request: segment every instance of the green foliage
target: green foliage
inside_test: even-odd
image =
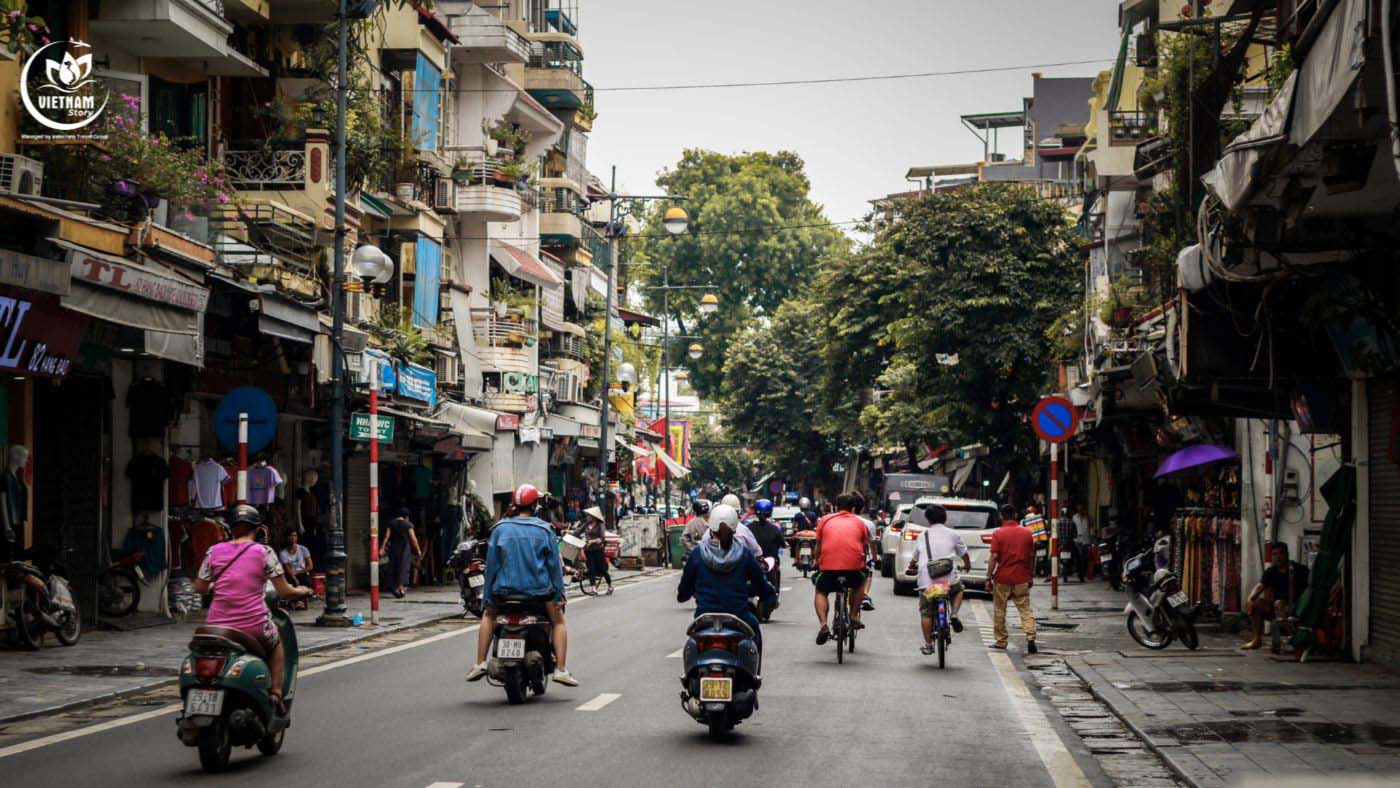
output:
[[[525,292],[514,284],[511,279],[501,276],[493,276],[491,280],[490,293],[491,302],[506,304],[508,308],[517,312],[527,319],[535,317],[536,299],[533,286],[529,288],[529,292]]]
[[[766,455],[782,473],[798,477],[826,477],[833,462],[840,456],[834,443],[816,429],[820,401],[813,384],[824,371],[820,326],[821,317],[809,301],[791,300],[778,307],[770,320],[759,321],[733,338],[723,370],[722,400],[729,430]]]
[[[851,258],[828,264],[820,280],[816,313],[823,316],[821,348],[827,353],[822,373],[823,430],[850,439],[902,443],[919,438],[956,445],[983,441],[1006,460],[1016,455],[1016,443],[1029,435],[1022,421],[1045,386],[1045,359],[1052,354],[1046,331],[1082,300],[1080,245],[1062,208],[1019,186],[986,184],[966,191],[930,194],[897,203],[887,220],[875,225],[873,242]],[[958,366],[940,366],[935,358],[937,353],[959,354]],[[883,395],[862,407],[860,390],[878,389]]]
[[[498,152],[508,152],[517,159],[524,158],[531,135],[510,122],[503,119],[493,122],[483,121],[482,127],[487,136],[498,143]]]
[[[678,351],[676,358],[690,370],[692,382],[702,397],[713,398],[721,392],[723,366],[731,339],[761,315],[771,316],[782,302],[809,290],[820,260],[845,251],[849,241],[838,231],[823,224],[827,221],[820,207],[809,199],[809,185],[801,158],[790,152],[763,152],[732,155],[691,148],[685,152],[675,168],[663,172],[657,182],[666,193],[689,198],[683,205],[690,216],[688,232],[669,238],[660,221],[668,203],[656,203],[646,223],[643,241],[632,270],[643,286],[661,285],[663,265],[668,269],[671,285],[717,285],[721,306],[718,313],[695,323],[689,322],[703,290],[671,291],[669,298],[671,314],[685,318],[687,333],[699,334],[706,351],[700,360],[690,360]],[[661,293],[649,291],[645,308],[658,315],[661,310]]]
[[[201,149],[182,145],[183,141],[144,131],[145,122],[138,97],[122,94],[120,105],[110,105],[99,123],[99,133],[105,136],[103,153],[98,156],[97,168],[106,184],[125,194],[133,190],[166,198],[172,210],[186,213],[231,201],[233,191],[220,164],[207,160]]]
[[[395,327],[387,349],[387,354],[399,362],[424,364],[431,359],[427,341],[421,331],[410,322],[405,321]]]
[[[0,0],[0,45],[20,59],[26,58],[38,47],[50,43],[52,33],[42,17],[27,15],[27,3],[23,0]]]
[[[346,126],[346,175],[349,192],[357,192],[368,184],[379,184],[395,164],[392,125],[386,124],[382,95],[372,87],[371,77],[378,68],[378,55],[370,43],[383,21],[384,5],[373,19],[350,22],[347,53],[348,79]],[[303,101],[296,105],[281,133],[285,137],[301,139],[309,128],[331,128],[338,113],[336,92],[334,88],[338,54],[337,27],[331,23],[318,29],[312,42],[306,49],[306,74],[314,80]]]
[[[712,428],[707,419],[702,418],[692,421],[691,444],[691,481],[702,486],[713,484],[723,489],[747,488],[751,480],[752,458],[743,448],[721,445],[736,443],[735,439],[728,430]]]
[[[611,335],[612,353],[609,369],[610,376],[616,381],[617,370],[622,363],[631,363],[637,371],[639,391],[653,387],[660,368],[660,350],[614,325]],[[605,305],[603,297],[590,290],[586,298],[585,312],[589,320],[584,339],[584,354],[591,373],[585,389],[585,396],[590,399],[600,395],[605,327],[603,317]]]

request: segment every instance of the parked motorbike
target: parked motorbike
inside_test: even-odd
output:
[[[1127,617],[1127,628],[1133,639],[1147,649],[1165,649],[1175,638],[1192,651],[1200,646],[1194,622],[1196,610],[1182,589],[1177,574],[1166,568],[1154,569],[1153,550],[1147,550],[1128,559],[1121,575],[1129,593],[1129,600],[1124,610]]]
[[[545,694],[549,677],[555,670],[555,657],[552,645],[552,626],[543,600],[534,597],[506,596],[498,601],[487,676],[492,685],[505,687],[508,701],[511,705],[523,703],[528,697],[527,689],[537,695]]]
[[[21,646],[31,650],[39,649],[46,633],[52,631],[61,645],[72,646],[78,642],[82,633],[81,614],[66,577],[68,573],[65,566],[58,560],[58,550],[32,549],[21,553],[21,560],[12,561],[0,566],[0,576],[3,580],[3,601],[0,605],[0,626],[12,628]]]
[[[765,556],[761,561],[765,571],[766,578],[776,591],[780,591],[780,568],[776,558]],[[779,602],[776,598],[771,602],[766,602],[760,597],[756,604],[756,613],[761,623],[766,623],[770,620],[772,612],[779,607]]]
[[[139,605],[144,574],[140,565],[145,553],[137,550],[116,560],[98,576],[97,591],[98,612],[104,617],[113,618],[128,616],[135,612]]]
[[[177,721],[178,737],[186,746],[197,747],[202,768],[212,773],[227,768],[233,746],[257,747],[262,754],[270,756],[278,753],[282,747],[294,699],[298,669],[298,651],[295,628],[286,613],[274,605],[270,612],[279,632],[285,655],[285,666],[282,687],[282,710],[274,706],[267,691],[270,675],[266,654],[259,640],[238,629],[206,625],[197,628],[189,645],[190,650],[181,667],[179,683],[184,709]]]
[[[460,542],[449,559],[449,566],[453,569],[459,583],[460,596],[466,612],[479,618],[483,612],[482,589],[485,583],[485,575],[486,565],[484,559],[478,556],[477,551],[480,541],[472,537]]]
[[[680,697],[684,710],[697,721],[708,726],[710,737],[715,740],[723,740],[732,728],[752,715],[758,708],[758,700],[760,655],[753,639],[753,630],[740,618],[726,613],[709,613],[697,617],[688,628],[684,653],[684,672]]]

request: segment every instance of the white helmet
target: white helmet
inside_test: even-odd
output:
[[[731,507],[735,511],[742,507],[742,503],[738,496],[732,493],[730,493],[723,496],[720,504]]]
[[[737,528],[738,520],[738,512],[734,507],[726,503],[722,503],[712,508],[710,515],[710,527],[714,530],[719,530],[720,526],[727,523],[733,529]]]
[[[810,509],[811,505],[810,499],[804,496],[799,500],[798,504],[800,509]]]

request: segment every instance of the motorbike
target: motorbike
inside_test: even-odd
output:
[[[1166,568],[1154,568],[1153,551],[1149,550],[1129,558],[1123,568],[1122,579],[1128,590],[1129,599],[1124,611],[1127,617],[1127,628],[1133,639],[1143,647],[1156,650],[1166,648],[1175,638],[1192,651],[1199,647],[1199,640],[1194,621],[1197,611],[1183,591],[1177,574]]]
[[[483,613],[482,588],[485,583],[485,575],[486,565],[484,559],[478,556],[477,551],[480,541],[469,537],[458,544],[449,559],[449,566],[453,569],[459,583],[459,590],[465,611],[479,618]]]
[[[98,576],[97,591],[98,610],[103,617],[112,618],[128,616],[135,612],[140,604],[141,586],[145,578],[140,563],[144,557],[144,552],[136,551],[117,559]]]
[[[517,705],[528,699],[527,689],[535,695],[545,695],[550,675],[555,671],[555,657],[552,645],[552,625],[543,600],[534,597],[506,596],[496,604],[496,618],[489,659],[487,677],[494,686],[504,686],[509,704]]]
[[[680,699],[684,710],[696,721],[707,726],[712,740],[723,740],[732,728],[752,715],[758,708],[758,690],[761,684],[759,672],[760,656],[749,625],[734,615],[723,613],[700,614],[689,626],[684,651],[684,669]]]
[[[298,650],[295,628],[286,613],[274,605],[269,609],[279,632],[285,655],[281,710],[273,705],[267,690],[270,672],[266,654],[259,640],[238,629],[207,625],[196,628],[180,670],[179,687],[184,709],[176,721],[178,737],[186,746],[197,747],[202,768],[211,773],[227,768],[233,746],[256,747],[263,755],[272,756],[281,750],[290,721],[298,673]]]
[[[795,536],[796,548],[794,552],[794,566],[801,571],[804,578],[808,577],[808,573],[816,568],[814,557],[816,538],[816,531],[801,531]]]
[[[761,561],[768,581],[776,591],[780,591],[780,568],[776,558],[765,556]],[[765,602],[760,598],[756,604],[756,613],[761,623],[766,623],[770,620],[772,612],[780,606],[777,599],[771,602]]]
[[[81,613],[66,577],[67,571],[54,550],[32,549],[22,553],[19,559],[0,566],[0,576],[3,580],[3,601],[0,605],[0,628],[8,627],[13,629],[21,646],[30,650],[40,649],[45,634],[51,631],[62,646],[72,646],[78,642],[82,635]]]

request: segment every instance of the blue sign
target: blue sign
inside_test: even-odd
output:
[[[246,413],[248,417],[247,448],[249,452],[258,452],[265,448],[275,436],[278,428],[278,415],[274,401],[265,391],[252,385],[235,389],[224,396],[216,408],[214,414],[214,429],[217,440],[226,448],[232,450],[238,447],[238,430],[240,413]]]
[[[1069,440],[1074,434],[1078,425],[1079,415],[1069,401],[1061,396],[1042,398],[1032,411],[1031,420],[1033,428],[1041,439],[1051,443],[1059,443]]]
[[[379,351],[367,350],[365,354],[367,364],[372,364],[378,369],[379,379],[379,387],[381,391],[394,391],[397,386],[397,376],[395,370],[395,362],[386,354]]]
[[[396,391],[400,395],[421,401],[432,405],[436,405],[436,376],[434,371],[414,364],[399,365],[397,372],[397,386]]]

